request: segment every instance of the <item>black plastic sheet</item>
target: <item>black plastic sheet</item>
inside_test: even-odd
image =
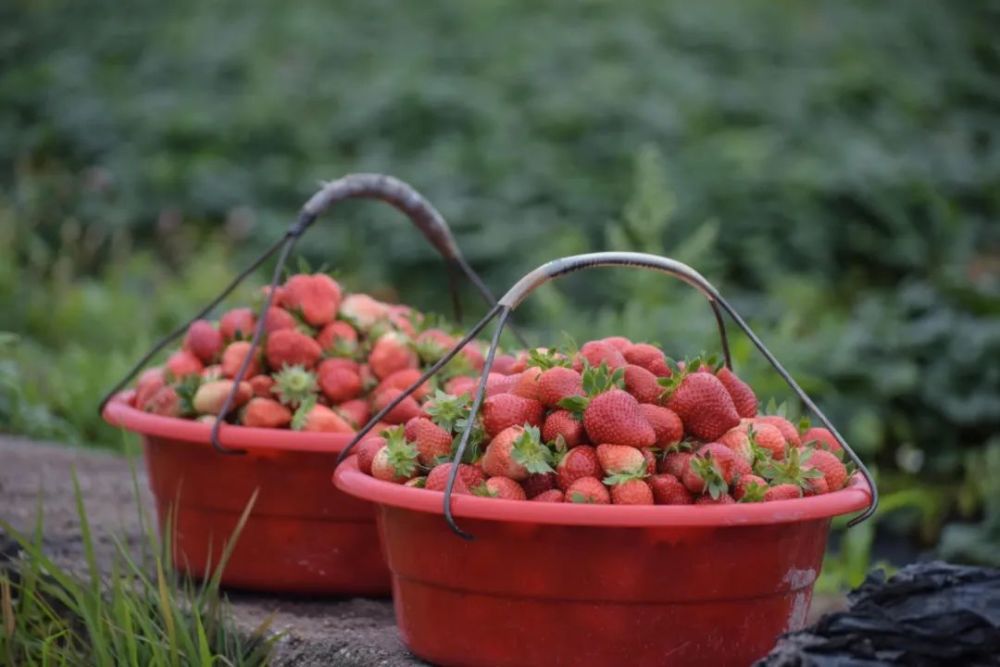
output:
[[[882,571],[870,574],[862,585],[848,595],[849,610],[826,615],[810,628],[783,636],[770,655],[757,663],[758,667],[871,667],[876,665],[939,666],[1000,666],[1000,569],[954,565],[940,561],[908,565],[887,581]]]

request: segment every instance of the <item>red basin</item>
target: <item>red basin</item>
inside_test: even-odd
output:
[[[125,393],[105,407],[104,418],[110,423],[142,435],[147,469],[161,527],[165,525],[172,506],[175,510],[174,558],[179,568],[198,578],[210,573],[255,489],[258,497],[221,580],[224,586],[249,590],[303,594],[384,596],[390,593],[390,578],[381,552],[372,505],[341,492],[330,493],[329,482],[337,453],[350,441],[351,436],[229,426],[221,430],[221,444],[248,452],[237,456],[220,454],[211,447],[209,424],[148,414],[131,407]]]
[[[776,502],[722,506],[605,506],[519,502],[460,495],[453,498],[453,511],[461,527],[477,538],[469,543],[452,533],[442,517],[443,494],[384,482],[359,472],[354,456],[337,468],[333,481],[339,490],[376,504],[392,581],[397,624],[405,642],[415,654],[435,664],[468,666],[747,665],[769,652],[780,634],[803,626],[822,563],[831,517],[866,508],[870,490],[859,476],[847,489],[821,496]]]

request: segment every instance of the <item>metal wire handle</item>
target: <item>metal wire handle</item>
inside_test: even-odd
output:
[[[444,504],[444,515],[452,529],[459,535],[467,539],[473,539],[457,525],[451,510],[451,498],[460,462],[467,447],[474,421],[485,395],[487,379],[491,369],[500,335],[510,315],[531,292],[552,279],[580,270],[603,266],[629,266],[654,270],[676,277],[698,289],[712,304],[720,330],[721,341],[726,344],[725,324],[720,315],[719,307],[730,316],[798,397],[823,423],[864,476],[871,491],[871,501],[867,509],[848,523],[850,527],[872,516],[878,505],[878,492],[874,479],[862,461],[825,415],[778,361],[744,320],[709,281],[694,269],[676,260],[651,254],[627,252],[602,252],[565,257],[548,262],[522,277],[499,301],[496,307],[477,324],[475,330],[478,334],[490,320],[500,315],[473,402],[469,419],[459,441],[445,489]],[[446,355],[445,360],[454,356],[473,336],[467,336]],[[349,447],[353,447],[376,424],[374,419],[355,438]],[[407,393],[420,385],[422,381],[411,388]]]
[[[101,400],[98,410],[101,414],[108,402],[125,387],[148,362],[171,342],[184,333],[193,322],[204,317],[217,306],[241,283],[275,253],[279,254],[267,296],[259,311],[256,326],[250,342],[250,348],[233,380],[233,385],[212,428],[211,443],[218,452],[229,454],[245,454],[244,450],[225,448],[219,441],[219,432],[225,417],[231,410],[239,384],[243,379],[263,334],[267,311],[272,305],[275,291],[288,258],[298,239],[325,211],[338,202],[353,198],[376,199],[388,203],[406,215],[443,257],[448,267],[449,285],[456,319],[462,319],[456,278],[459,273],[471,282],[485,301],[495,308],[496,298],[463,257],[444,217],[415,189],[401,180],[382,174],[359,173],[347,175],[326,184],[309,199],[283,237],[270,246],[243,271],[215,298],[187,322],[179,326],[155,344]]]

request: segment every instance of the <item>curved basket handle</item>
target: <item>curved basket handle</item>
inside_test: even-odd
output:
[[[456,317],[460,318],[460,306],[455,277],[459,273],[465,276],[475,287],[487,304],[495,307],[496,298],[478,275],[464,259],[444,218],[419,192],[401,180],[382,174],[360,173],[350,174],[326,184],[307,201],[296,220],[281,238],[269,247],[230,283],[221,293],[189,320],[176,328],[155,344],[101,400],[97,412],[102,413],[109,400],[123,389],[148,362],[171,342],[184,333],[193,322],[204,317],[224,300],[233,290],[275,253],[279,254],[267,296],[258,313],[257,324],[250,342],[251,347],[233,380],[233,387],[220,411],[220,417],[230,413],[238,385],[245,376],[254,351],[258,348],[263,332],[266,312],[272,305],[274,292],[288,258],[298,239],[316,220],[321,214],[340,201],[357,198],[380,200],[390,204],[406,215],[442,256],[448,266],[451,292]],[[221,445],[218,435],[224,420],[219,418],[212,427],[211,443],[216,450],[229,454],[241,454],[246,452],[226,448]]]
[[[552,279],[580,270],[603,266],[631,266],[658,271],[676,277],[698,289],[713,305],[713,309],[717,316],[719,307],[728,314],[800,399],[819,419],[834,437],[865,477],[871,491],[871,503],[864,512],[851,520],[848,525],[852,526],[870,517],[876,510],[878,503],[878,491],[872,476],[862,461],[823,413],[774,356],[731,305],[723,298],[712,284],[693,268],[676,260],[651,254],[628,252],[603,252],[570,256],[550,261],[525,275],[500,299],[498,305],[477,325],[476,332],[480,331],[495,316],[500,315],[471,408],[472,417],[478,413],[485,395],[487,378],[491,370],[500,335],[509,316],[531,292]],[[472,538],[458,527],[451,512],[451,496],[460,461],[467,447],[474,420],[469,419],[453,459],[453,464],[445,490],[444,511],[446,519],[456,533],[467,538]],[[373,427],[380,413],[357,435],[342,456]],[[444,359],[445,363],[459,351],[472,338],[466,335]],[[404,395],[420,386],[426,378],[421,378]],[[717,317],[724,342],[725,330],[721,318]]]

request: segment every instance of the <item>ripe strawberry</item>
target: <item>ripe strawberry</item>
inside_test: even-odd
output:
[[[777,428],[790,446],[798,447],[802,444],[798,430],[788,419],[777,415],[764,415],[754,418],[753,423],[763,423],[771,425]]]
[[[315,399],[315,393],[318,388],[315,374],[301,366],[285,366],[280,372],[274,375],[275,384],[272,391],[281,403],[292,406],[296,406]]]
[[[290,424],[292,417],[292,412],[278,401],[268,398],[253,397],[249,400],[243,412],[242,419],[242,425],[249,427],[272,428],[282,428]]]
[[[423,314],[417,312],[408,306],[400,304],[389,304],[387,318],[390,324],[395,328],[412,338],[416,333],[414,322],[420,324],[423,320]]]
[[[465,360],[472,369],[477,372],[482,371],[485,365],[485,358],[483,352],[475,341],[473,341],[462,349],[460,353]]]
[[[438,328],[431,328],[420,333],[414,340],[414,345],[419,357],[423,362],[428,364],[433,363],[439,360],[454,346],[457,341],[453,337],[443,330]],[[499,356],[494,362],[499,361]]]
[[[475,378],[464,376],[459,376],[449,380],[445,385],[445,392],[454,396],[459,396],[466,395],[471,397],[475,391],[477,386],[477,382]]]
[[[750,475],[741,475],[734,486],[732,493],[733,497],[738,501],[745,502],[759,502],[763,500],[764,494],[767,488],[767,481],[758,475],[748,474]]]
[[[554,443],[561,436],[567,448],[573,448],[583,443],[586,439],[583,424],[575,415],[567,410],[560,409],[552,412],[546,417],[542,429],[542,440],[547,443]]]
[[[822,495],[831,491],[825,477],[821,477],[808,478],[806,486],[803,490],[803,495],[807,497],[811,496]],[[805,467],[808,469],[813,469],[808,466]]]
[[[133,406],[143,409],[147,401],[161,388],[166,384],[166,379],[165,374],[162,368],[156,367],[144,371],[139,377],[136,383],[136,387],[132,402]]]
[[[313,275],[301,274],[293,275],[285,282],[282,297],[282,305],[289,310],[300,313],[304,321],[314,327],[320,327],[334,320],[341,304],[341,289],[338,283],[327,275],[318,273]]]
[[[801,490],[797,485],[785,483],[768,488],[765,492],[763,500],[766,502],[780,500],[796,499],[801,497]]]
[[[736,502],[733,497],[727,494],[723,494],[717,497],[713,497],[710,495],[704,495],[697,497],[693,504],[702,505],[722,505],[733,504]]]
[[[280,330],[289,330],[296,329],[297,324],[294,317],[284,309],[272,305],[267,311],[265,315],[265,332],[270,335]]]
[[[459,469],[453,489],[453,493],[467,494],[484,482],[485,478],[481,470],[474,466],[466,464],[459,464]],[[447,479],[453,464],[449,462],[440,464],[434,467],[427,476],[427,481],[424,488],[430,490],[443,492],[446,487]]]
[[[632,475],[641,474],[645,471],[647,463],[645,458],[640,450],[629,446],[605,444],[601,444],[596,447],[597,458],[605,475],[628,474]]]
[[[272,391],[275,385],[274,379],[267,375],[256,375],[247,380],[250,384],[253,390],[254,396],[268,398],[272,396]]]
[[[820,448],[827,449],[835,454],[842,452],[842,447],[833,435],[828,429],[819,427],[814,427],[805,431],[801,437],[801,444],[806,445],[813,443]]]
[[[244,340],[250,338],[254,331],[256,324],[256,317],[253,311],[249,308],[236,308],[228,311],[222,315],[219,321],[219,330],[224,340],[229,341],[236,339]]]
[[[576,371],[583,371],[585,361],[591,367],[599,367],[602,363],[612,370],[626,366],[625,358],[617,348],[607,343],[599,341],[591,341],[584,344],[574,360],[573,366]]]
[[[495,476],[489,478],[482,484],[472,490],[473,494],[485,497],[497,498],[504,500],[526,500],[527,498],[524,490],[517,481],[507,477],[499,476]]]
[[[520,397],[538,401],[540,401],[540,395],[539,376],[543,373],[542,369],[533,366],[527,368],[521,373],[515,376],[517,378],[509,392]]]
[[[558,489],[552,489],[541,493],[528,499],[534,502],[564,502],[564,493]]]
[[[419,362],[416,353],[412,348],[409,337],[401,333],[391,331],[384,334],[377,339],[368,358],[368,362],[375,376],[380,379],[385,379],[394,372],[407,368],[418,368]]]
[[[663,351],[656,346],[645,343],[631,344],[623,350],[623,355],[628,363],[642,367],[649,371],[658,377],[666,377],[672,375],[665,358]]]
[[[247,356],[251,349],[251,343],[244,341],[236,341],[228,345],[223,353],[221,363],[221,373],[223,377],[232,378],[236,376],[244,360]],[[252,377],[258,375],[261,371],[260,363],[257,358],[257,354],[254,354],[243,377]]]
[[[317,371],[317,378],[320,389],[330,402],[339,403],[353,399],[359,396],[362,392],[363,387],[359,373],[346,364],[338,363],[338,359],[328,359],[319,364]]]
[[[389,413],[383,417],[383,420],[390,424],[403,424],[411,419],[415,417],[422,416],[423,412],[416,400],[411,396],[407,396],[394,408]],[[373,411],[379,411],[391,402],[403,392],[397,389],[390,388],[375,395],[372,404]]]
[[[747,429],[741,426],[738,426],[731,429],[717,439],[717,442],[724,444],[745,461],[752,463],[754,459],[754,453],[749,433]]]
[[[613,504],[624,505],[654,505],[654,499],[652,490],[644,480],[636,478],[632,478],[619,483],[613,484],[610,489],[611,500]]]
[[[658,463],[656,454],[652,448],[642,448],[640,451],[643,456],[646,463],[646,466],[644,470],[644,476],[656,474],[657,470],[657,463]]]
[[[165,370],[175,379],[181,379],[190,375],[195,375],[200,374],[204,367],[201,361],[192,353],[186,350],[178,350],[172,354],[167,360],[164,365]]]
[[[600,342],[607,344],[622,352],[633,344],[628,338],[621,336],[611,336],[600,339]]]
[[[673,391],[666,405],[680,417],[684,425],[685,432],[701,440],[713,441],[740,423],[740,419],[729,393],[719,379],[709,373],[696,373],[686,374]]]
[[[174,388],[170,386],[162,386],[156,391],[141,405],[141,409],[152,414],[169,417],[180,417],[182,413],[181,401],[179,396]]]
[[[538,429],[534,427],[511,426],[498,434],[490,441],[480,462],[483,472],[489,476],[506,476],[518,481],[526,479],[531,473],[545,473],[552,472],[551,461],[551,451],[541,442]]]
[[[378,436],[368,436],[358,444],[355,450],[357,457],[358,468],[362,472],[370,475],[373,460],[378,451],[387,444],[385,438]]]
[[[344,321],[336,320],[325,325],[316,337],[316,341],[324,351],[332,351],[336,353],[345,352],[352,352],[356,347],[358,340],[358,336],[356,330],[348,323]]]
[[[336,411],[356,428],[359,428],[368,422],[371,416],[371,409],[367,400],[358,398],[346,401],[341,403],[336,406]]]
[[[380,382],[376,390],[376,392],[389,388],[394,388],[404,390],[408,389],[421,376],[421,371],[416,368],[408,368],[394,372]],[[431,381],[426,381],[415,390],[413,391],[412,395],[417,401],[421,401],[431,392]]]
[[[654,404],[659,403],[663,388],[659,384],[656,376],[646,369],[636,365],[629,364],[625,368],[624,376],[625,390],[636,398],[642,404]]]
[[[729,448],[719,443],[709,443],[699,448],[690,460],[687,468],[680,479],[691,492],[697,494],[705,492],[715,498],[728,492],[729,486],[734,480],[740,470],[738,463],[739,459]]]
[[[683,425],[679,417],[669,408],[642,402],[639,407],[640,411],[653,428],[655,439],[655,446],[665,449],[679,442],[684,437]]]
[[[682,477],[684,473],[689,467],[690,460],[693,455],[691,452],[681,451],[668,452],[661,461],[658,467],[658,472],[672,475],[678,478]]]
[[[842,489],[846,483],[848,478],[847,469],[837,456],[829,451],[821,449],[813,449],[807,458],[803,457],[806,462],[807,467],[821,472],[826,482],[829,491],[836,491]]]
[[[309,401],[300,406],[293,417],[292,429],[308,432],[326,432],[351,434],[355,432],[354,428],[345,420],[330,408]]]
[[[734,374],[730,369],[723,367],[715,374],[729,393],[740,417],[749,418],[756,416],[758,409],[758,400],[751,387]]]
[[[675,476],[668,474],[658,474],[649,478],[648,483],[652,491],[653,497],[655,504],[664,505],[684,505],[693,503],[693,496],[683,484]]]
[[[418,471],[417,452],[403,437],[401,428],[391,430],[385,446],[378,450],[372,462],[372,476],[381,480],[396,483],[402,483],[414,477]]]
[[[202,383],[195,393],[193,399],[193,407],[198,414],[207,414],[218,415],[233,385],[232,380],[219,380]],[[251,384],[241,381],[230,409],[236,409],[248,401],[253,394]]]
[[[516,373],[511,370],[517,362],[517,360],[514,356],[506,354],[499,354],[495,356],[492,371],[498,373],[505,375],[511,375]]]
[[[186,334],[183,347],[196,356],[201,362],[208,364],[214,361],[222,351],[223,343],[222,335],[211,322],[204,320],[196,320],[189,327]]]
[[[491,437],[512,426],[521,426],[528,424],[535,426],[540,426],[542,422],[543,406],[537,401],[520,397],[507,393],[486,397],[482,407],[482,424],[487,435]]]
[[[582,377],[580,373],[570,368],[556,366],[544,371],[538,376],[538,400],[548,408],[556,407],[562,399],[572,396],[583,396]]]
[[[566,489],[564,497],[566,502],[593,504],[610,504],[611,500],[610,495],[607,489],[601,481],[595,477],[582,477],[577,479]]]
[[[749,433],[750,441],[757,447],[768,453],[772,459],[780,461],[784,459],[787,449],[787,444],[779,429],[769,424],[763,423],[758,423],[751,426]]]
[[[522,482],[522,486],[526,494],[529,499],[555,488],[556,480],[556,475],[552,472],[547,473],[532,473]]]
[[[578,479],[585,477],[599,477],[602,471],[594,448],[588,445],[582,445],[569,450],[563,457],[556,467],[557,479],[557,484],[560,489],[566,491]]]
[[[587,435],[592,442],[599,443],[625,445],[636,447],[648,447],[655,443],[656,437],[652,427],[641,412],[638,401],[630,394],[619,389],[612,389],[593,397],[584,411],[583,422]]]
[[[432,466],[440,457],[448,457],[451,452],[453,438],[449,432],[443,429],[426,417],[415,417],[406,422],[404,433],[406,440],[414,444],[418,451],[420,463],[427,467]]]
[[[388,318],[389,309],[387,305],[374,299],[367,294],[355,293],[343,298],[339,310],[340,316],[362,331],[369,331],[379,322]]]
[[[501,394],[509,394],[511,390],[519,379],[518,375],[505,376],[498,373],[490,372],[487,377],[486,391],[485,396],[489,397]],[[477,378],[474,382],[474,390],[478,387],[479,381]]]
[[[277,371],[287,366],[300,365],[308,369],[313,368],[322,356],[322,350],[317,342],[308,336],[294,329],[282,329],[269,335],[266,343],[265,354],[269,367]]]

